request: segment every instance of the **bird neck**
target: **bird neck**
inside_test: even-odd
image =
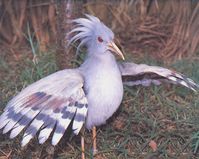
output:
[[[85,60],[81,66],[80,68],[84,69],[85,70],[90,70],[90,69],[94,70],[100,67],[100,68],[104,68],[109,69],[116,67],[117,64],[116,61],[115,57],[113,56],[111,52],[108,51],[104,53],[88,53]]]
[[[102,52],[97,52],[97,51],[95,53],[91,52],[88,52],[86,59],[87,60],[89,60],[97,62],[104,64],[106,64],[110,63],[110,64],[114,62],[115,64],[116,60],[114,56],[110,51]]]

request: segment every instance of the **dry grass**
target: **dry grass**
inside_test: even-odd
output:
[[[91,2],[85,5],[85,11],[86,11],[101,18],[105,23],[110,25],[115,32],[119,34],[119,38],[123,41],[126,41],[121,44],[131,52],[135,54],[142,54],[146,52],[146,50],[150,50],[155,57],[167,59],[181,59],[188,56],[191,57],[195,54],[198,49],[199,43],[199,34],[198,29],[199,25],[198,21],[199,3],[196,2],[183,0],[181,1],[174,0],[164,1],[159,0],[147,1],[142,0],[136,1],[125,0],[118,3],[112,3],[105,1],[95,2]]]
[[[146,52],[146,50],[150,50],[154,57],[169,59],[180,59],[186,57],[192,57],[197,52],[199,44],[199,25],[198,21],[199,5],[198,1],[176,0],[170,0],[166,1],[160,0],[138,0],[134,1],[130,0],[118,1],[88,1],[86,4],[81,1],[72,2],[65,0],[61,1],[47,0],[43,1],[39,0],[35,1],[27,0],[21,0],[19,3],[12,0],[0,2],[0,31],[1,43],[2,43],[12,48],[23,45],[26,40],[25,36],[27,33],[27,24],[29,24],[32,33],[34,33],[34,40],[36,40],[41,51],[45,51],[49,45],[56,42],[59,52],[66,52],[63,49],[66,44],[65,40],[67,39],[66,34],[71,27],[68,23],[69,20],[83,15],[80,13],[89,13],[95,15],[101,19],[113,29],[117,33],[120,40],[125,42],[122,43],[128,51],[138,55]],[[63,63],[62,59],[68,60],[64,54],[62,53],[63,57],[57,60]]]
[[[7,0],[9,1],[1,1],[0,6],[1,9],[0,14],[0,35],[2,39],[1,42],[5,45],[10,45],[12,48],[23,45],[25,40],[24,34],[27,33],[27,25],[29,24],[31,27],[31,32],[35,33],[34,34],[34,37],[40,45],[39,46],[40,50],[45,51],[50,42],[50,39],[55,41],[56,29],[55,6],[53,1],[47,1],[49,0],[43,1],[37,1],[23,0],[18,2],[11,0]]]

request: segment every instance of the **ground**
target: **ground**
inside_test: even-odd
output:
[[[166,85],[161,86],[139,87],[130,88],[125,87],[124,99],[119,109],[107,123],[97,129],[97,140],[98,154],[95,159],[108,159],[113,158],[117,159],[134,158],[142,159],[167,158],[198,158],[199,134],[199,101],[198,94],[184,88],[178,86]],[[43,53],[38,53],[38,64],[33,64],[31,50],[23,48],[21,52],[15,52],[1,48],[0,63],[0,75],[1,79],[0,84],[0,115],[10,98],[27,85],[49,74],[58,70],[55,49],[50,49],[50,51]],[[9,140],[9,135],[0,135],[0,159],[9,158],[19,159],[24,158],[31,158],[35,159],[39,158],[74,159],[81,157],[80,136],[70,136],[68,132],[59,144],[55,147],[51,146],[49,141],[43,145],[39,145],[36,138],[27,146],[23,148],[20,147],[20,142],[22,135],[13,140]],[[198,58],[181,60],[165,64],[164,60],[155,60],[149,56],[135,56],[128,53],[129,61],[151,64],[163,66],[174,69],[181,72],[199,82],[199,62]],[[85,131],[86,158],[92,158],[92,141],[90,132]],[[77,62],[74,60],[72,62],[75,66]]]

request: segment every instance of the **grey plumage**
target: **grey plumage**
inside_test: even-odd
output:
[[[151,66],[144,64],[137,64],[128,62],[124,62],[122,63],[118,63],[121,73],[122,73],[123,83],[128,86],[133,86],[137,85],[150,86],[150,84],[160,85],[162,83],[169,83],[181,85],[190,89],[194,91],[198,91],[199,87],[199,85],[195,83],[192,79],[188,78],[184,75],[175,71],[174,71],[164,68],[156,66]]]
[[[52,144],[56,145],[63,135],[68,126],[74,117],[73,126],[75,134],[78,134],[85,120],[87,112],[87,100],[84,93],[83,88],[83,78],[81,74],[78,70],[74,69],[75,70],[64,70],[48,76],[32,84],[26,88],[9,102],[2,115],[0,118],[0,128],[4,128],[2,133],[6,133],[11,130],[10,138],[14,138],[27,126],[28,126],[23,137],[22,146],[26,145],[35,134],[40,130],[39,137],[39,142],[41,143],[45,142],[55,127],[55,130],[53,134]]]
[[[97,126],[106,123],[106,120],[111,117],[118,108],[122,100],[123,94],[123,86],[122,79],[126,85],[132,86],[141,84],[142,85],[147,86],[152,83],[157,85],[163,82],[169,82],[182,85],[195,91],[198,89],[198,85],[191,80],[183,75],[167,69],[159,67],[145,65],[143,64],[139,65],[132,63],[117,63],[113,54],[114,53],[118,54],[121,58],[124,58],[122,53],[113,41],[114,39],[114,33],[107,27],[96,17],[90,15],[86,15],[87,18],[81,18],[73,20],[76,25],[74,29],[68,34],[74,34],[69,43],[81,40],[77,50],[84,45],[87,47],[87,56],[85,61],[79,68],[62,70],[52,74],[32,84],[23,90],[9,102],[4,110],[4,112],[0,117],[0,129],[3,129],[3,133],[10,132],[10,138],[14,138],[26,127],[22,142],[22,146],[25,146],[39,131],[38,139],[41,144],[47,140],[52,132],[52,144],[55,145],[59,142],[68,126],[72,122],[73,133],[78,134],[85,122],[86,128],[90,129],[94,126]]]

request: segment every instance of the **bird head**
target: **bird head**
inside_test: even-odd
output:
[[[69,34],[73,33],[75,34],[70,40],[68,44],[70,44],[79,40],[80,40],[80,43],[78,47],[77,48],[77,52],[78,52],[80,47],[84,45],[86,46],[91,54],[100,54],[115,53],[121,57],[124,61],[124,57],[121,51],[114,42],[114,34],[110,28],[109,28],[100,21],[97,17],[90,15],[86,14],[86,18],[79,18],[71,21],[74,22],[76,24],[74,28]]]

